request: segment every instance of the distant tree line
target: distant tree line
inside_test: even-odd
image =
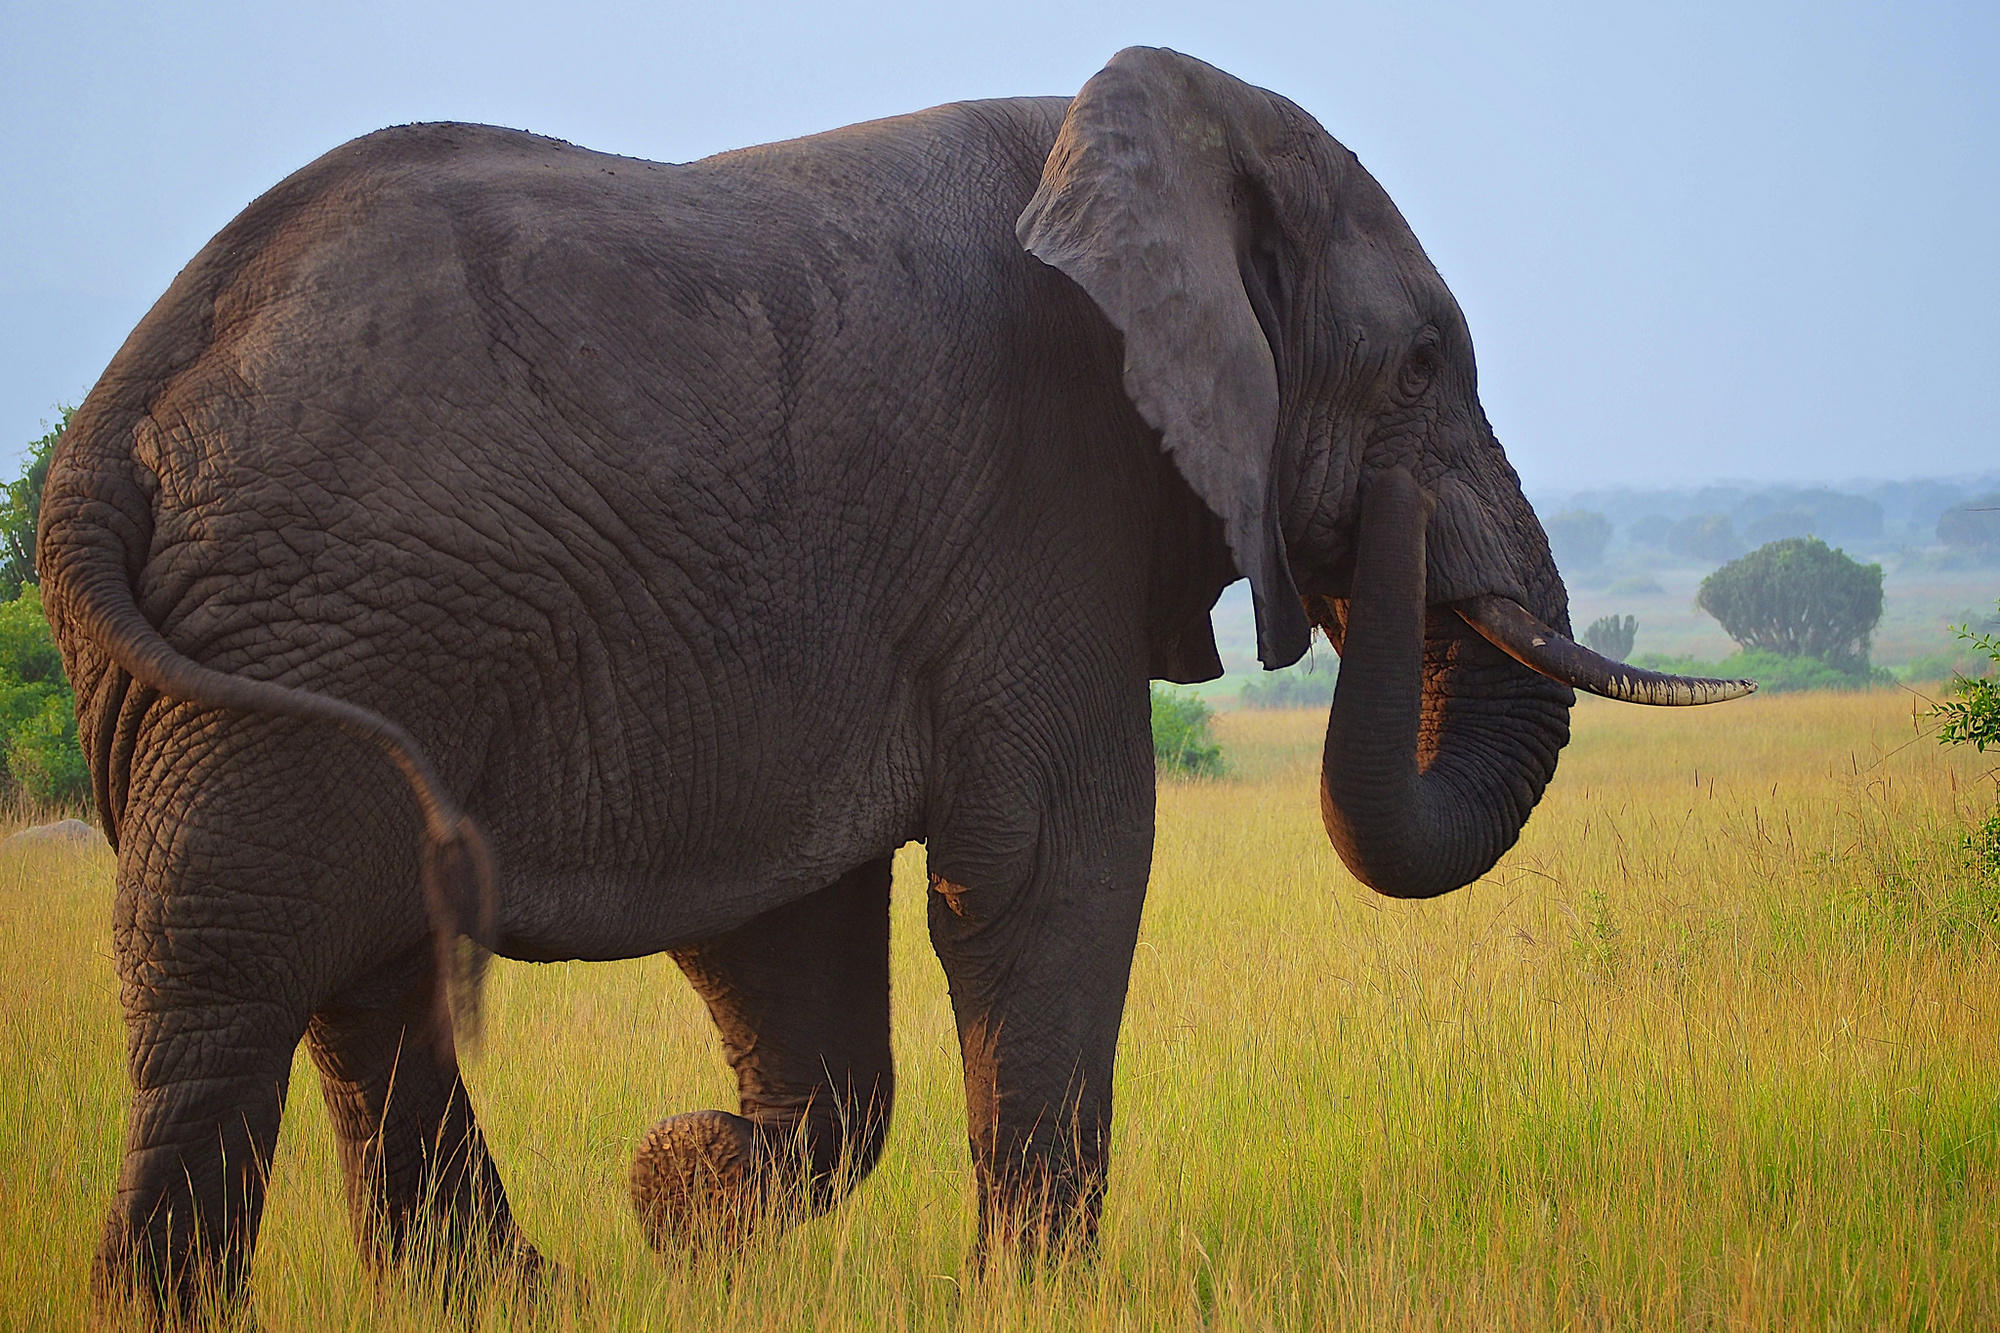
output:
[[[1715,487],[1689,492],[1601,492],[1577,496],[1544,520],[1557,563],[1566,573],[1588,573],[1604,565],[1620,548],[1635,553],[1661,553],[1688,564],[1715,566],[1777,540],[1813,537],[1854,552],[1941,546],[1950,557],[1975,560],[2000,559],[2000,491],[1970,495],[1943,482],[1879,483],[1868,496],[1824,487]]]

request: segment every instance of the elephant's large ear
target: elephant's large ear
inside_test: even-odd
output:
[[[1121,52],[1072,101],[1035,193],[1016,226],[1024,248],[1077,283],[1125,337],[1125,390],[1195,492],[1220,519],[1238,571],[1252,582],[1261,661],[1268,670],[1292,664],[1306,652],[1310,631],[1286,562],[1272,476],[1278,416],[1278,386],[1273,355],[1244,286],[1244,258],[1255,224],[1240,202],[1248,192],[1242,165],[1255,156],[1258,133],[1275,114],[1267,97],[1200,62],[1164,49],[1131,48]]]

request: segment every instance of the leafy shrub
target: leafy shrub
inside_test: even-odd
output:
[[[1970,744],[1981,753],[2000,748],[2000,634],[1978,633],[1969,626],[1958,627],[1958,635],[1993,665],[1978,679],[1960,673],[1952,683],[1955,696],[1934,706],[1929,716],[1942,722],[1936,737],[1943,746]],[[1976,923],[1988,939],[2000,940],[2000,805],[1985,820],[1962,835],[1961,846],[1968,872],[1962,893],[1982,908]]]
[[[1970,744],[1983,754],[1989,747],[2000,748],[2000,673],[1990,669],[1978,679],[1959,673],[1952,682],[1955,697],[1939,703],[1932,709],[1931,716],[1941,722],[1938,738],[1943,745]],[[1968,626],[1957,628],[1959,637],[2000,667],[2000,634],[1977,633]],[[1991,845],[2000,849],[2000,841]]]
[[[1242,706],[1251,709],[1324,708],[1331,705],[1338,670],[1294,668],[1265,674],[1246,682],[1239,697]]]
[[[1610,615],[1596,619],[1582,632],[1582,642],[1593,651],[1617,661],[1625,661],[1632,652],[1636,634],[1636,617]]]
[[[1841,672],[1867,676],[1870,639],[1883,610],[1882,573],[1880,565],[1862,565],[1817,538],[1789,538],[1767,544],[1705,577],[1695,600],[1743,647],[1787,657],[1811,657]]]
[[[38,588],[29,582],[12,601],[0,605],[0,747],[4,748],[7,784],[13,791],[38,804],[52,806],[87,806],[90,798],[89,774],[78,743],[74,699],[44,614]]]
[[[1212,739],[1210,729],[1212,710],[1197,695],[1155,682],[1151,687],[1151,715],[1157,773],[1192,777],[1215,777],[1223,775],[1226,770],[1220,745]]]

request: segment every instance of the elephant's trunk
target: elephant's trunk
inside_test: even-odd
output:
[[[1374,477],[1363,498],[1351,599],[1328,606],[1342,659],[1323,752],[1322,812],[1331,842],[1357,877],[1390,897],[1431,897],[1460,887],[1486,872],[1513,843],[1554,772],[1575,697],[1570,688],[1519,663],[1471,631],[1466,621],[1446,607],[1427,608],[1425,532],[1433,501],[1404,470],[1398,469]]]

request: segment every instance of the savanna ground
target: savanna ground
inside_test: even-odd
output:
[[[487,1042],[468,1076],[524,1228],[588,1285],[531,1313],[495,1299],[480,1316],[486,1327],[758,1329],[833,1328],[1977,1328],[2000,1324],[2000,891],[1974,864],[1960,837],[1995,801],[1987,766],[1920,736],[1910,694],[1779,696],[1684,712],[1582,703],[1561,773],[1518,848],[1482,883],[1430,904],[1387,902],[1347,878],[1320,832],[1314,784],[1320,715],[1240,712],[1218,719],[1236,777],[1163,787],[1157,865],[1123,1033],[1115,1169],[1097,1264],[976,1281],[962,1268],[973,1221],[953,1025],[923,926],[921,850],[902,853],[894,917],[897,1117],[882,1166],[848,1205],[726,1266],[665,1269],[643,1249],[622,1185],[635,1140],[662,1114],[735,1103],[703,1009],[667,961],[495,968]],[[86,1266],[115,1173],[125,1092],[108,936],[109,853],[19,846],[0,852],[0,1325],[68,1328],[86,1322]],[[330,1135],[310,1065],[300,1057],[254,1281],[258,1314],[271,1329],[431,1329],[448,1320],[412,1286],[372,1287],[350,1249]]]

